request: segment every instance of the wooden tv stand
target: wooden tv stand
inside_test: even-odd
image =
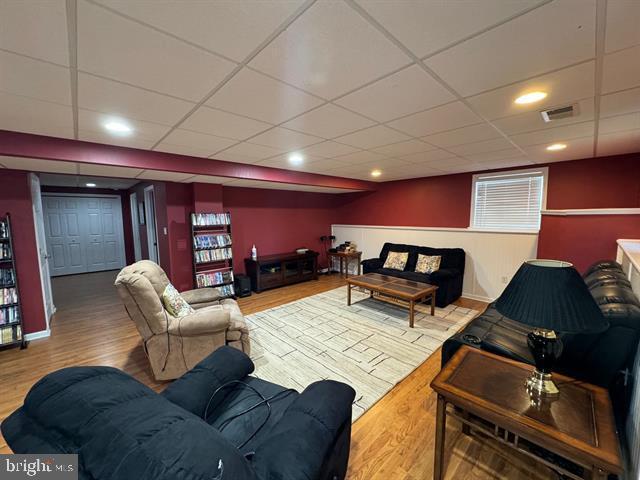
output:
[[[250,277],[252,288],[255,292],[260,292],[263,290],[306,281],[317,279],[318,252],[313,251],[309,251],[305,254],[289,253],[284,253],[260,256],[255,260],[248,258],[245,259],[245,266],[246,274]]]

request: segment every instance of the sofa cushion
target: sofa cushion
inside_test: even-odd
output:
[[[418,254],[418,257],[415,270],[416,272],[421,273],[430,274],[438,270],[441,262],[441,256],[431,256],[420,254]]]
[[[399,252],[391,251],[388,255],[385,261],[383,268],[388,269],[403,271],[407,264],[408,256],[408,252]]]
[[[196,312],[184,299],[170,282],[165,288],[162,295],[162,299],[164,306],[168,313],[177,318],[183,317]]]

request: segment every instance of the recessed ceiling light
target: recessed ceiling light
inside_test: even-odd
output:
[[[551,151],[558,151],[563,150],[568,147],[567,146],[567,145],[563,143],[556,143],[546,147],[546,150]]]
[[[293,153],[289,155],[288,159],[290,163],[294,165],[298,165],[302,164],[304,160],[304,156],[298,153]]]
[[[380,170],[376,169],[371,172],[371,176],[376,177],[377,177],[381,176],[382,172]]]
[[[94,183],[86,183],[86,187],[96,187],[96,184]]]
[[[522,95],[515,99],[515,104],[528,104],[537,102],[547,97],[547,93],[540,91],[535,91]]]
[[[133,132],[133,128],[126,123],[120,120],[110,120],[104,124],[104,128],[110,132],[116,135],[123,135],[121,136],[129,135]]]

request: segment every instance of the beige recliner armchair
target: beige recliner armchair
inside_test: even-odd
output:
[[[145,351],[149,359],[154,376],[158,380],[175,379],[194,367],[197,363],[219,347],[229,345],[250,354],[250,346],[248,329],[237,303],[231,299],[220,299],[218,292],[213,287],[181,292],[182,297],[195,309],[195,313],[179,318],[172,316],[163,306],[162,295],[169,281],[163,269],[152,261],[144,260],[128,266],[121,270],[116,279],[115,285],[129,315],[134,322],[144,342]]]

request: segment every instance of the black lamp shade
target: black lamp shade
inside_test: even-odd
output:
[[[602,314],[600,309],[591,295],[583,279],[570,263],[550,260],[530,260],[521,266],[496,303],[496,309],[508,318],[533,327],[567,333],[598,333],[607,329],[609,324]]]

